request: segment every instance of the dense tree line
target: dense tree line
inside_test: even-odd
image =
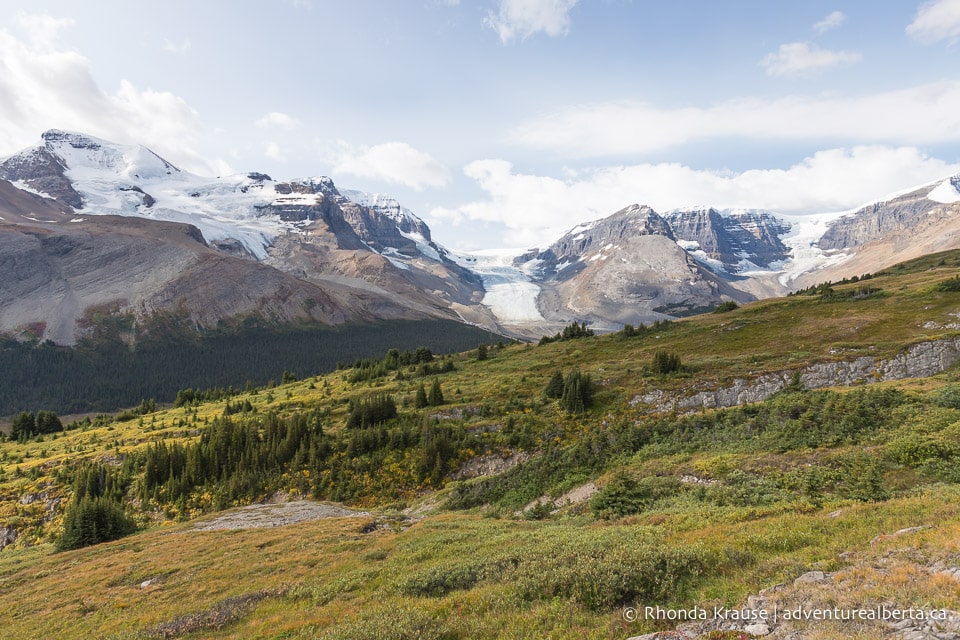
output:
[[[821,295],[832,293],[832,287],[838,285],[852,284],[872,279],[874,276],[870,273],[861,275],[845,278],[835,282],[831,281],[827,281],[809,286],[805,288],[794,291],[787,294],[788,297],[795,296],[823,296]]]
[[[64,513],[64,530],[57,542],[57,549],[62,550],[75,549],[119,538],[136,531],[136,524],[124,506],[124,496],[132,475],[132,466],[128,464],[118,469],[98,464],[89,464],[80,468],[75,474],[73,485],[73,496]]]
[[[465,351],[497,337],[478,328],[451,321],[433,320],[425,321],[389,321],[360,325],[277,330],[248,329],[232,333],[212,333],[200,336],[187,331],[142,337],[135,349],[103,332],[100,341],[86,340],[74,347],[60,347],[49,343],[25,344],[12,339],[0,340],[0,415],[9,415],[41,406],[61,414],[88,411],[110,411],[135,405],[144,398],[155,398],[161,402],[172,402],[178,391],[187,387],[203,389],[243,385],[248,380],[259,387],[285,370],[299,378],[334,370],[338,361],[371,357],[390,348],[411,349],[422,346],[440,354]]]
[[[116,416],[116,421],[125,421],[130,420],[138,416],[146,415],[156,411],[156,401],[152,398],[149,400],[143,399],[137,407],[123,411]]]
[[[380,394],[370,398],[351,401],[346,426],[350,428],[362,428],[376,425],[387,421],[396,418],[398,414],[396,405],[392,397],[386,394]]]
[[[441,424],[425,416],[410,414],[379,421],[369,421],[334,434],[324,432],[320,413],[302,412],[284,418],[272,414],[238,419],[227,417],[216,418],[195,443],[152,443],[140,457],[137,467],[143,471],[137,495],[142,501],[159,505],[177,505],[181,512],[190,508],[215,509],[259,498],[280,488],[294,487],[317,498],[351,501],[374,494],[398,497],[426,486],[440,487],[461,453],[474,438],[457,425]],[[386,404],[383,396],[363,402],[368,408]]]
[[[390,349],[383,359],[358,359],[349,367],[343,363],[338,363],[338,369],[350,369],[347,378],[347,382],[354,383],[375,380],[386,376],[391,373],[395,373],[398,380],[406,377],[403,373],[404,367],[411,367],[414,375],[420,377],[451,372],[457,370],[452,359],[446,358],[439,364],[435,362],[435,357],[431,349],[424,347],[420,347],[413,351],[400,351],[396,349]]]
[[[203,390],[190,388],[182,389],[177,392],[173,407],[194,406],[207,402],[218,402],[238,395],[241,392],[231,386],[225,389],[218,387]]]
[[[55,412],[42,410],[36,413],[23,411],[19,413],[13,418],[10,437],[17,440],[23,440],[38,435],[60,432],[64,429],[61,421]]]
[[[143,476],[140,492],[141,499],[165,503],[183,501],[198,487],[218,485],[219,507],[244,498],[251,499],[263,492],[266,486],[286,471],[315,466],[317,461],[330,453],[323,445],[325,441],[319,413],[298,413],[284,420],[271,413],[261,419],[239,422],[229,417],[218,417],[203,432],[198,442],[189,444],[159,442],[148,447],[143,458]]]
[[[648,327],[642,323],[635,327],[631,324],[625,324],[623,328],[619,333],[620,336],[627,338],[637,337],[645,335],[650,332],[660,331],[668,328],[672,323],[667,320],[657,320]]]
[[[593,336],[595,331],[587,327],[586,322],[579,322],[574,322],[564,328],[564,329],[553,336],[543,336],[538,343],[542,345],[551,343],[576,339]]]

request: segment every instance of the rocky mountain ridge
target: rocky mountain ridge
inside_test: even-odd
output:
[[[85,135],[52,130],[43,134],[43,144],[0,161],[0,174],[8,197],[0,214],[7,261],[17,259],[20,271],[36,277],[10,280],[0,287],[0,300],[8,301],[0,318],[0,331],[16,333],[33,326],[41,338],[72,345],[82,333],[82,321],[96,306],[141,319],[173,310],[187,314],[196,327],[213,327],[252,315],[268,322],[317,321],[328,324],[386,319],[463,318],[495,329],[497,321],[477,303],[482,296],[481,280],[449,259],[431,239],[428,227],[414,215],[357,203],[343,196],[328,177],[279,182],[262,173],[208,179],[184,172],[144,147],[114,144]],[[68,259],[79,251],[61,251],[53,256],[29,248],[38,224],[46,237],[78,247],[96,259],[82,263]],[[79,296],[78,281],[111,283]],[[196,264],[218,265],[214,272],[194,272]],[[186,249],[180,239],[185,233],[194,243]],[[107,268],[112,278],[93,276]]]
[[[784,293],[817,282],[866,273],[921,254],[960,247],[960,176],[893,195],[848,213],[788,219],[767,211],[695,207],[659,213],[647,206],[631,205],[603,219],[577,225],[545,249],[533,249],[513,259],[451,253],[433,240],[428,225],[392,197],[339,189],[327,176],[279,181],[263,173],[207,178],[186,173],[143,146],[115,144],[81,134],[52,130],[42,135],[42,144],[0,161],[0,178],[21,192],[0,214],[10,231],[23,232],[23,225],[44,225],[45,234],[75,238],[85,230],[84,246],[93,255],[116,255],[104,244],[110,238],[137,246],[145,233],[157,248],[175,246],[181,251],[183,233],[197,241],[190,251],[247,263],[224,262],[216,277],[200,284],[185,262],[160,251],[131,252],[148,268],[116,259],[110,288],[79,299],[63,287],[24,289],[14,281],[0,287],[0,298],[12,301],[0,315],[0,331],[16,333],[29,326],[45,326],[41,337],[68,344],[77,339],[81,319],[96,305],[141,317],[173,308],[184,310],[199,328],[251,314],[280,322],[304,319],[335,323],[384,318],[450,318],[522,336],[542,335],[574,320],[591,322],[598,331],[701,312],[726,301],[742,302]],[[245,301],[248,272],[254,266],[272,271],[277,291],[312,291],[279,301],[268,295]],[[49,269],[32,266],[26,250],[22,272],[49,273]],[[104,224],[103,216],[115,216],[106,235],[90,230]],[[59,263],[58,269],[92,269],[90,264]],[[199,301],[201,288],[216,305]]]
[[[602,330],[626,323],[648,322],[707,310],[724,301],[741,302],[788,293],[809,284],[870,273],[921,255],[960,247],[960,177],[953,177],[891,196],[846,213],[788,218],[767,211],[702,207],[673,210],[661,215],[647,206],[631,205],[606,218],[575,226],[545,250],[533,249],[515,258],[514,265],[541,288],[537,304],[543,316],[558,323],[577,319],[590,321]]]

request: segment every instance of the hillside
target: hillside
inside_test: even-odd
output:
[[[779,638],[896,637],[914,632],[937,638],[955,637],[960,607],[960,486],[960,377],[952,366],[960,360],[960,251],[907,262],[872,276],[700,316],[593,337],[574,330],[539,345],[502,345],[436,358],[392,351],[323,376],[225,394],[181,393],[176,408],[145,407],[76,424],[64,431],[0,443],[0,540],[14,540],[0,554],[0,621],[8,637],[194,638],[500,638],[504,637],[621,638],[675,628],[679,621],[649,619],[643,606],[677,610],[747,608],[947,610],[945,621],[891,625],[881,621],[779,622],[761,627],[728,619],[721,627]],[[217,511],[252,503],[304,499],[338,502],[357,511],[327,510],[328,517],[259,529],[217,528],[209,524]],[[141,531],[115,541],[57,552],[52,543],[77,522],[78,494],[120,507]],[[678,637],[731,638],[699,620]],[[242,511],[232,515],[232,528],[253,517]]]

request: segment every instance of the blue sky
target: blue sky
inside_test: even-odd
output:
[[[34,145],[46,128],[78,130],[120,142],[144,143],[183,168],[208,175],[261,170],[279,179],[330,174],[339,186],[392,194],[428,222],[439,242],[460,249],[543,245],[580,221],[603,217],[636,201],[660,210],[695,205],[765,208],[790,215],[849,209],[890,192],[960,172],[960,0],[857,2],[554,0],[314,0],[165,2],[0,1],[0,155]]]

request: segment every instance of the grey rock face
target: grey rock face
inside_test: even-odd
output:
[[[9,527],[0,527],[0,552],[7,546],[15,542],[18,537],[19,533],[15,528]]]
[[[766,374],[753,379],[735,379],[732,384],[718,389],[701,391],[685,397],[670,397],[658,390],[633,399],[632,404],[649,404],[661,411],[676,409],[687,411],[728,407],[763,401],[787,387],[798,374],[801,385],[808,390],[832,386],[845,386],[911,378],[928,377],[939,373],[960,361],[960,338],[950,338],[918,344],[891,359],[878,361],[870,357],[861,357],[851,361],[846,361],[814,364],[797,372],[789,371]]]
[[[723,263],[730,273],[739,272],[741,261],[746,260],[758,266],[767,267],[773,263],[787,259],[789,251],[779,237],[788,232],[790,225],[769,213],[760,211],[722,212],[713,208],[672,211],[665,216],[678,240],[695,241],[708,256]]]
[[[73,188],[71,181],[65,176],[65,167],[59,159],[42,146],[33,150],[13,156],[0,163],[0,178],[13,182],[21,181],[34,190],[44,193],[73,208],[81,208],[83,204],[82,196]]]
[[[584,260],[588,260],[590,255],[608,246],[617,246],[637,237],[656,235],[675,240],[673,232],[668,222],[649,207],[634,204],[619,211],[604,219],[576,227],[558,240],[546,250],[522,256],[515,261],[518,265],[531,259],[542,260],[541,272],[544,279],[567,279],[582,269]],[[573,268],[557,268],[573,264]]]
[[[920,190],[900,196],[889,201],[872,204],[852,214],[838,219],[831,225],[819,241],[818,246],[825,251],[832,250],[848,249],[860,246],[881,238],[885,235],[910,229],[923,215],[940,204],[929,200],[925,197],[931,188],[926,187]]]

